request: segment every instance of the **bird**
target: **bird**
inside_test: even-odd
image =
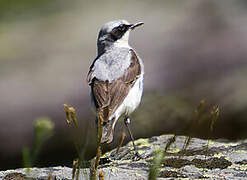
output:
[[[132,30],[144,24],[143,22],[132,24],[125,20],[114,20],[103,25],[99,32],[97,42],[97,55],[89,69],[87,77],[87,81],[91,89],[91,93],[90,93],[92,105],[96,111],[96,120],[97,122],[100,115],[103,121],[101,143],[111,143],[113,140],[113,135],[115,126],[118,120],[122,116],[124,116],[124,122],[127,127],[135,149],[134,139],[129,127],[130,121],[130,115],[139,105],[141,101],[143,92],[144,70],[144,65],[142,59],[138,56],[136,52],[129,44],[129,35]]]

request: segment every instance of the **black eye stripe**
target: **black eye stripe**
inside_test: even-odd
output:
[[[119,31],[126,32],[129,28],[131,26],[124,24],[120,24],[120,25],[114,28],[113,30],[118,30]]]
[[[121,24],[120,25],[114,28],[113,29],[111,33],[110,34],[112,40],[115,41],[121,38],[129,28],[130,26],[131,25]]]
[[[118,30],[119,29],[113,29],[113,30],[111,34],[112,39],[115,41],[123,36],[124,33],[123,32]]]

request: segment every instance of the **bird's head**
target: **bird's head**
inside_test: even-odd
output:
[[[139,26],[143,25],[144,23],[142,22],[131,24],[125,20],[114,20],[116,21],[111,21],[103,25],[99,33],[98,38],[98,43],[97,41],[98,47],[98,54],[99,54],[105,50],[105,48],[111,47],[113,44],[117,46],[127,47],[128,46],[129,32]]]

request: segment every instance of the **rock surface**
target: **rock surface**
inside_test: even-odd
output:
[[[192,138],[188,147],[183,153],[182,151],[186,137],[182,136],[177,136],[175,141],[166,152],[160,169],[158,175],[158,179],[162,179],[166,178],[177,179],[187,178],[192,179],[247,179],[247,140],[232,142],[221,140],[211,141],[194,138]],[[139,139],[135,141],[139,153],[141,157],[137,159],[131,143],[121,148],[117,154],[115,149],[103,155],[101,159],[101,165],[99,170],[103,172],[105,179],[117,180],[118,179],[147,179],[148,177],[150,165],[153,161],[154,154],[160,150],[163,151],[167,143],[174,135],[163,135],[161,136],[154,137],[147,139]],[[0,171],[0,179],[20,179],[18,180],[27,179],[61,179],[66,180],[72,179],[72,169],[67,167],[51,167],[47,168],[37,168],[9,170],[5,171]],[[79,179],[88,179],[89,173],[89,168],[80,170]]]

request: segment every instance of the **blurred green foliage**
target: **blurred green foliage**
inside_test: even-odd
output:
[[[148,179],[151,180],[156,180],[159,172],[160,170],[161,165],[164,158],[164,152],[160,150],[159,150],[155,152],[154,155],[152,162],[152,163],[149,168],[149,174]]]
[[[23,163],[24,167],[32,167],[35,162],[43,144],[52,136],[54,128],[54,123],[47,117],[39,117],[35,122],[34,126],[35,134],[34,145],[31,153],[28,147],[24,147],[22,150],[23,158]]]
[[[163,151],[161,150],[157,150],[154,154],[153,159],[149,167],[149,171],[148,180],[156,180],[159,172],[160,170],[161,165],[162,167],[162,161],[163,161],[167,151],[170,147],[176,140],[176,135],[175,135],[169,139]]]

